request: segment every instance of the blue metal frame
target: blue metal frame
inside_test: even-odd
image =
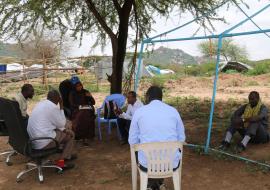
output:
[[[214,108],[215,104],[215,100],[217,89],[218,73],[219,73],[218,69],[219,69],[220,58],[220,54],[222,47],[222,41],[223,37],[220,35],[218,42],[217,57],[215,73],[214,85],[213,90],[212,100],[211,107],[210,115],[209,120],[209,125],[208,129],[206,145],[205,146],[205,153],[208,153],[208,150],[210,145],[211,135],[213,119]]]
[[[205,15],[196,18],[180,26],[150,38],[146,39],[142,41],[141,46],[138,63],[137,71],[135,80],[134,89],[137,93],[139,81],[139,75],[141,67],[143,55],[144,47],[145,44],[152,44],[162,42],[167,42],[184,41],[195,40],[210,39],[214,38],[218,39],[218,46],[216,64],[215,77],[214,82],[212,99],[211,108],[209,119],[209,123],[207,136],[206,143],[204,147],[205,153],[209,153],[209,150],[232,156],[231,154],[216,150],[210,147],[211,136],[213,121],[213,117],[215,104],[215,100],[217,89],[218,76],[219,74],[218,70],[220,62],[220,53],[222,46],[222,42],[223,38],[231,37],[236,36],[243,36],[248,35],[259,34],[263,33],[270,37],[267,33],[270,33],[270,29],[266,29],[264,30],[261,28],[252,20],[253,18],[269,8],[270,8],[270,3],[261,9],[250,16],[241,9],[241,7],[234,1],[237,7],[244,13],[247,18],[230,28],[226,30],[220,34],[215,34],[206,36],[188,37],[184,38],[164,39],[155,39],[158,38],[187,26],[201,18],[209,15],[212,11],[205,14]],[[259,30],[253,31],[234,33],[229,33],[232,31],[242,25],[246,23],[247,21],[251,21]],[[269,165],[252,160],[246,158],[233,155],[233,157],[237,157],[238,159],[246,161],[265,166],[270,168],[270,165]],[[226,2],[221,5],[215,8],[216,10],[222,6],[228,2]],[[193,145],[196,146],[201,146],[199,145]]]

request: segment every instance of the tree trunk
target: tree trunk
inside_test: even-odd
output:
[[[122,91],[122,81],[123,65],[124,61],[120,62],[119,61],[119,39],[115,40],[117,41],[112,42],[113,55],[112,60],[112,74],[109,79],[110,83],[111,83],[111,87],[110,92],[112,94],[117,93],[121,93]],[[124,56],[125,58],[125,53],[126,52],[122,53]]]
[[[124,62],[126,54],[126,50],[128,34],[129,24],[129,19],[132,6],[132,1],[128,0],[123,6],[120,13],[119,18],[120,20],[118,34],[117,39],[111,39],[113,52],[112,63],[112,74],[110,78],[111,86],[111,94],[116,93],[122,93],[122,84],[123,70]]]

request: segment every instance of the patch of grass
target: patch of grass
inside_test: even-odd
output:
[[[99,86],[95,83],[84,83],[84,88],[90,91],[91,92],[102,92],[106,93],[110,92],[110,86],[108,85],[100,84]]]
[[[248,81],[246,85],[249,86],[259,86],[259,83],[256,81],[249,81],[249,83]]]
[[[128,164],[117,164],[116,166],[118,171],[121,176],[126,176],[130,174],[131,173],[130,169],[130,165]]]
[[[210,112],[211,104],[211,100],[209,99],[201,100],[195,97],[189,96],[191,97],[166,97],[165,102],[174,107],[178,110],[181,115],[182,119],[185,121],[191,121],[200,125],[204,124],[203,125],[204,127],[208,127],[209,116]],[[219,133],[223,133],[225,128],[226,129],[229,125],[230,121],[230,119],[233,113],[242,103],[242,102],[234,100],[235,99],[231,99],[226,102],[216,102],[215,107],[215,111],[213,117],[213,125],[218,126],[218,127],[214,129]]]
[[[268,167],[260,165],[250,164],[252,163],[247,163],[246,168],[245,168],[247,172],[252,173],[262,172],[266,174],[270,172],[269,171],[270,169]],[[261,160],[257,162],[265,163],[267,163],[263,160]]]
[[[210,63],[205,63],[200,65],[196,64],[183,65],[179,64],[160,65],[155,65],[159,68],[164,69],[168,69],[172,70],[177,74],[174,76],[184,76],[182,75],[189,76],[211,76],[214,74],[215,70],[215,66],[216,66],[214,62],[208,62]],[[170,76],[172,76],[171,74]]]
[[[270,61],[266,61],[268,62],[257,63],[254,67],[254,69],[248,71],[247,74],[247,75],[251,75],[252,76],[265,74],[270,72]]]
[[[97,182],[100,184],[107,184],[115,181],[119,179],[117,178],[114,178],[110,179],[101,179]]]
[[[240,86],[240,84],[238,80],[234,79],[233,79],[230,85],[232,87],[236,87]]]
[[[166,77],[165,77],[161,75],[156,75],[158,76],[154,76],[151,80],[151,85],[156,86],[163,88],[165,84],[166,80]]]
[[[226,74],[233,74],[240,73],[235,70],[228,70],[227,69]]]
[[[196,147],[193,149],[196,154],[200,155],[204,155],[205,153],[204,152],[204,148],[199,146],[197,147]]]

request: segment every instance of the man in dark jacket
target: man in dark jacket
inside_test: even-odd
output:
[[[257,143],[265,143],[269,142],[269,135],[267,130],[268,128],[268,110],[266,106],[261,102],[259,92],[254,91],[249,94],[249,103],[242,106],[237,110],[236,110],[231,119],[231,125],[228,129],[225,137],[220,147],[221,149],[226,150],[230,145],[231,140],[235,132],[239,132],[242,137],[243,137],[242,141],[238,144],[237,148],[237,152],[241,152],[246,149],[248,142]]]

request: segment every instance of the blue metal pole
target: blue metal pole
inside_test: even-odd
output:
[[[265,163],[260,162],[253,160],[240,156],[228,153],[228,152],[221,151],[213,148],[209,148],[209,150],[213,151],[211,152],[216,152],[220,154],[224,154],[224,155],[232,157],[241,161],[242,161],[255,164],[260,165],[265,167],[270,168],[270,165]],[[190,148],[204,148],[206,147],[202,145],[190,144],[186,144],[185,146],[189,147]]]
[[[219,38],[219,35],[209,35],[207,36],[199,36],[195,37],[179,38],[170,39],[158,40],[152,40],[151,43],[166,42],[182,41],[197,40],[207,39],[212,38]]]
[[[237,159],[240,160],[251,163],[263,166],[269,168],[270,168],[270,165],[268,164],[267,164],[253,160],[240,156],[232,154],[222,151],[211,148],[211,151],[226,155],[227,156],[229,156]]]
[[[199,40],[213,38],[219,38],[219,35],[209,35],[207,36],[199,36],[195,37],[179,38],[169,39],[159,40],[147,41],[144,43],[152,43],[167,42],[184,41]],[[264,29],[266,30],[261,30],[245,32],[233,33],[227,34],[223,34],[223,38],[228,37],[239,36],[248,35],[252,35],[257,34],[270,32],[270,29]]]
[[[184,27],[202,18],[207,16],[217,9],[221,7],[227,3],[228,2],[230,1],[228,0],[229,1],[225,1],[221,4],[217,6],[210,11],[206,13],[201,16],[194,19],[182,25],[170,30],[165,32],[149,38],[147,39],[152,40],[154,39],[162,36],[175,31]]]
[[[230,37],[237,36],[250,35],[259,34],[263,33],[270,32],[270,29],[267,29],[263,30],[251,31],[247,32],[233,33],[227,34],[223,34],[223,37]]]
[[[223,37],[222,34],[219,38],[218,42],[217,57],[216,67],[214,83],[212,99],[210,115],[209,119],[209,123],[208,130],[207,139],[205,147],[205,153],[207,154],[209,150],[208,151],[210,144],[211,136],[213,120],[214,108],[215,104],[215,100],[217,88],[217,84],[219,71],[220,55],[222,46],[222,41]]]
[[[262,30],[262,28],[251,18],[250,17],[239,5],[235,0],[233,0],[234,4],[238,7],[238,10],[239,8],[241,12],[248,18],[249,18],[250,21],[260,30]],[[266,36],[270,38],[270,35],[267,33],[265,33]]]
[[[240,22],[234,26],[223,32],[222,34],[226,34],[230,32],[241,25],[245,23],[251,19],[256,16],[270,7],[270,4],[268,4],[268,5],[258,11],[249,17]]]
[[[134,91],[137,92],[138,87],[140,70],[142,62],[143,53],[144,47],[144,41],[142,41],[140,51],[138,63],[138,66],[136,75],[134,87]]]

